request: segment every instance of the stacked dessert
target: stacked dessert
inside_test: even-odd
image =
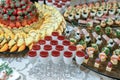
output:
[[[39,40],[44,38],[44,36],[49,35],[51,35],[53,31],[57,31],[61,34],[66,25],[65,21],[61,14],[57,10],[50,6],[51,7],[49,7],[45,5],[40,5],[37,3],[33,4],[30,0],[3,0],[0,5],[1,12],[0,13],[1,17],[0,18],[0,52],[7,52],[8,55],[8,52],[20,52],[24,51],[28,46],[30,50],[33,44],[34,43],[39,41]],[[5,55],[4,53],[3,55]],[[54,23],[55,22],[57,23]],[[2,56],[2,53],[1,54]]]

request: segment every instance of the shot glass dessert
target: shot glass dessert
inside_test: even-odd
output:
[[[36,51],[29,51],[28,53],[28,57],[29,61],[31,64],[35,64],[37,58],[37,54]]]

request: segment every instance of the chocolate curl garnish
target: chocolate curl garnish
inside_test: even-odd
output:
[[[102,35],[103,38],[107,41],[111,40],[110,39],[107,35]]]

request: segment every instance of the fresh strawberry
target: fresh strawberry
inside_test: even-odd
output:
[[[18,10],[14,9],[13,15],[17,15],[17,11]]]

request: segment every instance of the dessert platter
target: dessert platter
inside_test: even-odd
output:
[[[54,31],[58,31],[61,34],[66,25],[65,21],[63,17],[54,7],[45,5],[39,5],[39,3],[33,3],[29,0],[2,0],[0,6],[0,56],[11,57],[15,55],[20,57],[22,55],[24,56],[32,47],[33,44],[39,41],[39,40],[44,38],[44,36],[49,35]]]
[[[94,25],[97,24],[101,25],[101,27],[105,27],[106,25],[113,26],[113,25],[115,26],[119,26],[120,24],[120,16],[119,18],[120,10],[120,3],[118,2],[110,2],[112,3],[108,2],[100,2],[102,3],[97,2],[96,3],[82,4],[74,6],[69,6],[65,12],[64,15],[63,15],[68,22],[72,22],[77,23],[81,25],[83,24],[89,26],[87,27],[92,27],[93,25],[94,23]]]
[[[96,2],[98,3],[92,3],[85,5],[87,4],[73,6],[69,6],[67,10],[63,15],[68,22],[69,26],[67,26],[64,32],[65,37],[70,40],[70,41],[72,45],[76,45],[77,49],[77,50],[84,51],[86,54],[84,62],[82,65],[89,69],[106,76],[115,79],[120,79],[120,27],[119,29],[120,23],[120,15],[119,13],[120,3],[110,2],[112,3],[106,2],[101,2],[103,3]]]

